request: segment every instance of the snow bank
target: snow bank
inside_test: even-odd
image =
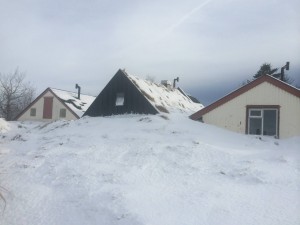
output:
[[[295,225],[300,223],[300,188],[300,154],[299,150],[300,138],[281,140],[236,134],[222,129],[190,120],[181,115],[170,114],[166,116],[129,115],[95,118],[86,117],[75,121],[58,121],[50,123],[18,123],[0,140],[0,149],[10,149],[5,153],[0,155],[0,185],[7,189],[3,194],[6,199],[6,208],[0,216],[1,225],[28,225],[36,224],[51,225],[55,224],[74,225],[80,224],[157,225],[216,225],[220,224],[241,225],[280,225],[284,224]]]
[[[5,122],[7,121],[3,118],[0,118],[0,132],[3,132],[8,130],[9,128],[8,122]]]

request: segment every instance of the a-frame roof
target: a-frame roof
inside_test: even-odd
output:
[[[184,112],[188,113],[195,112],[203,107],[202,104],[193,102],[189,97],[182,93],[176,88],[169,87],[136,77],[124,70],[119,69],[117,72],[107,84],[84,114],[83,116],[105,116],[129,113],[152,114],[156,114],[160,112],[170,113],[171,112]],[[119,92],[125,94],[125,104],[121,107],[115,105],[116,96]]]
[[[78,99],[78,93],[54,88],[50,88],[54,94],[55,95],[67,106],[68,106],[71,111],[75,113],[80,118],[89,107],[95,99],[96,97],[88,95],[82,94],[80,94],[80,99]]]
[[[136,87],[146,98],[153,107],[158,111],[162,111],[162,109],[165,109],[169,112],[179,111],[182,112],[194,112],[204,107],[201,103],[196,103],[189,98],[186,94],[182,93],[183,91],[176,88],[168,88],[162,84],[158,84],[151,81],[142,79],[137,77],[130,74],[126,70],[121,70],[129,79]]]
[[[31,103],[18,115],[16,116],[15,120],[17,120],[28,110],[40,99],[45,95],[48,91],[52,93],[54,97],[58,99],[76,118],[80,118],[83,114],[88,108],[94,100],[96,98],[93,96],[85,95],[81,94],[79,99],[76,97],[78,93],[57,89],[48,87],[45,91],[44,91]]]
[[[198,120],[202,116],[207,113],[224,104],[248,91],[253,88],[264,82],[267,82],[299,98],[300,98],[300,90],[284,82],[269,75],[263,75],[249,83],[234,91],[204,108],[195,113],[190,116],[190,118],[194,120]]]

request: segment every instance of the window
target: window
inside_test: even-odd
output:
[[[35,117],[36,115],[36,108],[31,108],[30,111],[30,116]]]
[[[66,109],[62,108],[61,110],[60,108],[60,118],[65,118],[66,116]]]
[[[117,93],[116,96],[116,101],[115,105],[118,106],[123,106],[124,104],[124,93]]]
[[[250,111],[250,115],[253,116],[261,116],[261,110],[259,110],[251,109]]]
[[[276,108],[262,108],[258,109],[254,108],[249,108],[248,111],[248,134],[259,135],[278,136],[278,109]]]

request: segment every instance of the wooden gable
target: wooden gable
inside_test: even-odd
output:
[[[149,102],[146,98],[128,78],[122,70],[118,70],[118,71],[101,92],[95,100],[84,114],[83,116],[106,116],[130,113],[139,114],[157,114],[158,112]],[[123,100],[121,99],[123,95]]]

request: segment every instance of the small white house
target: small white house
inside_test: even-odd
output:
[[[16,117],[16,120],[21,121],[29,120],[34,121],[53,121],[61,119],[70,120],[74,120],[80,118],[83,114],[88,108],[94,100],[96,98],[93,96],[85,95],[78,93],[61,90],[53,88],[48,88],[42,93],[27,107]]]
[[[269,75],[264,75],[236,90],[206,107],[191,115],[189,118],[228,129],[235,132],[256,135],[265,135],[286,138],[294,136],[300,136],[300,90]]]

